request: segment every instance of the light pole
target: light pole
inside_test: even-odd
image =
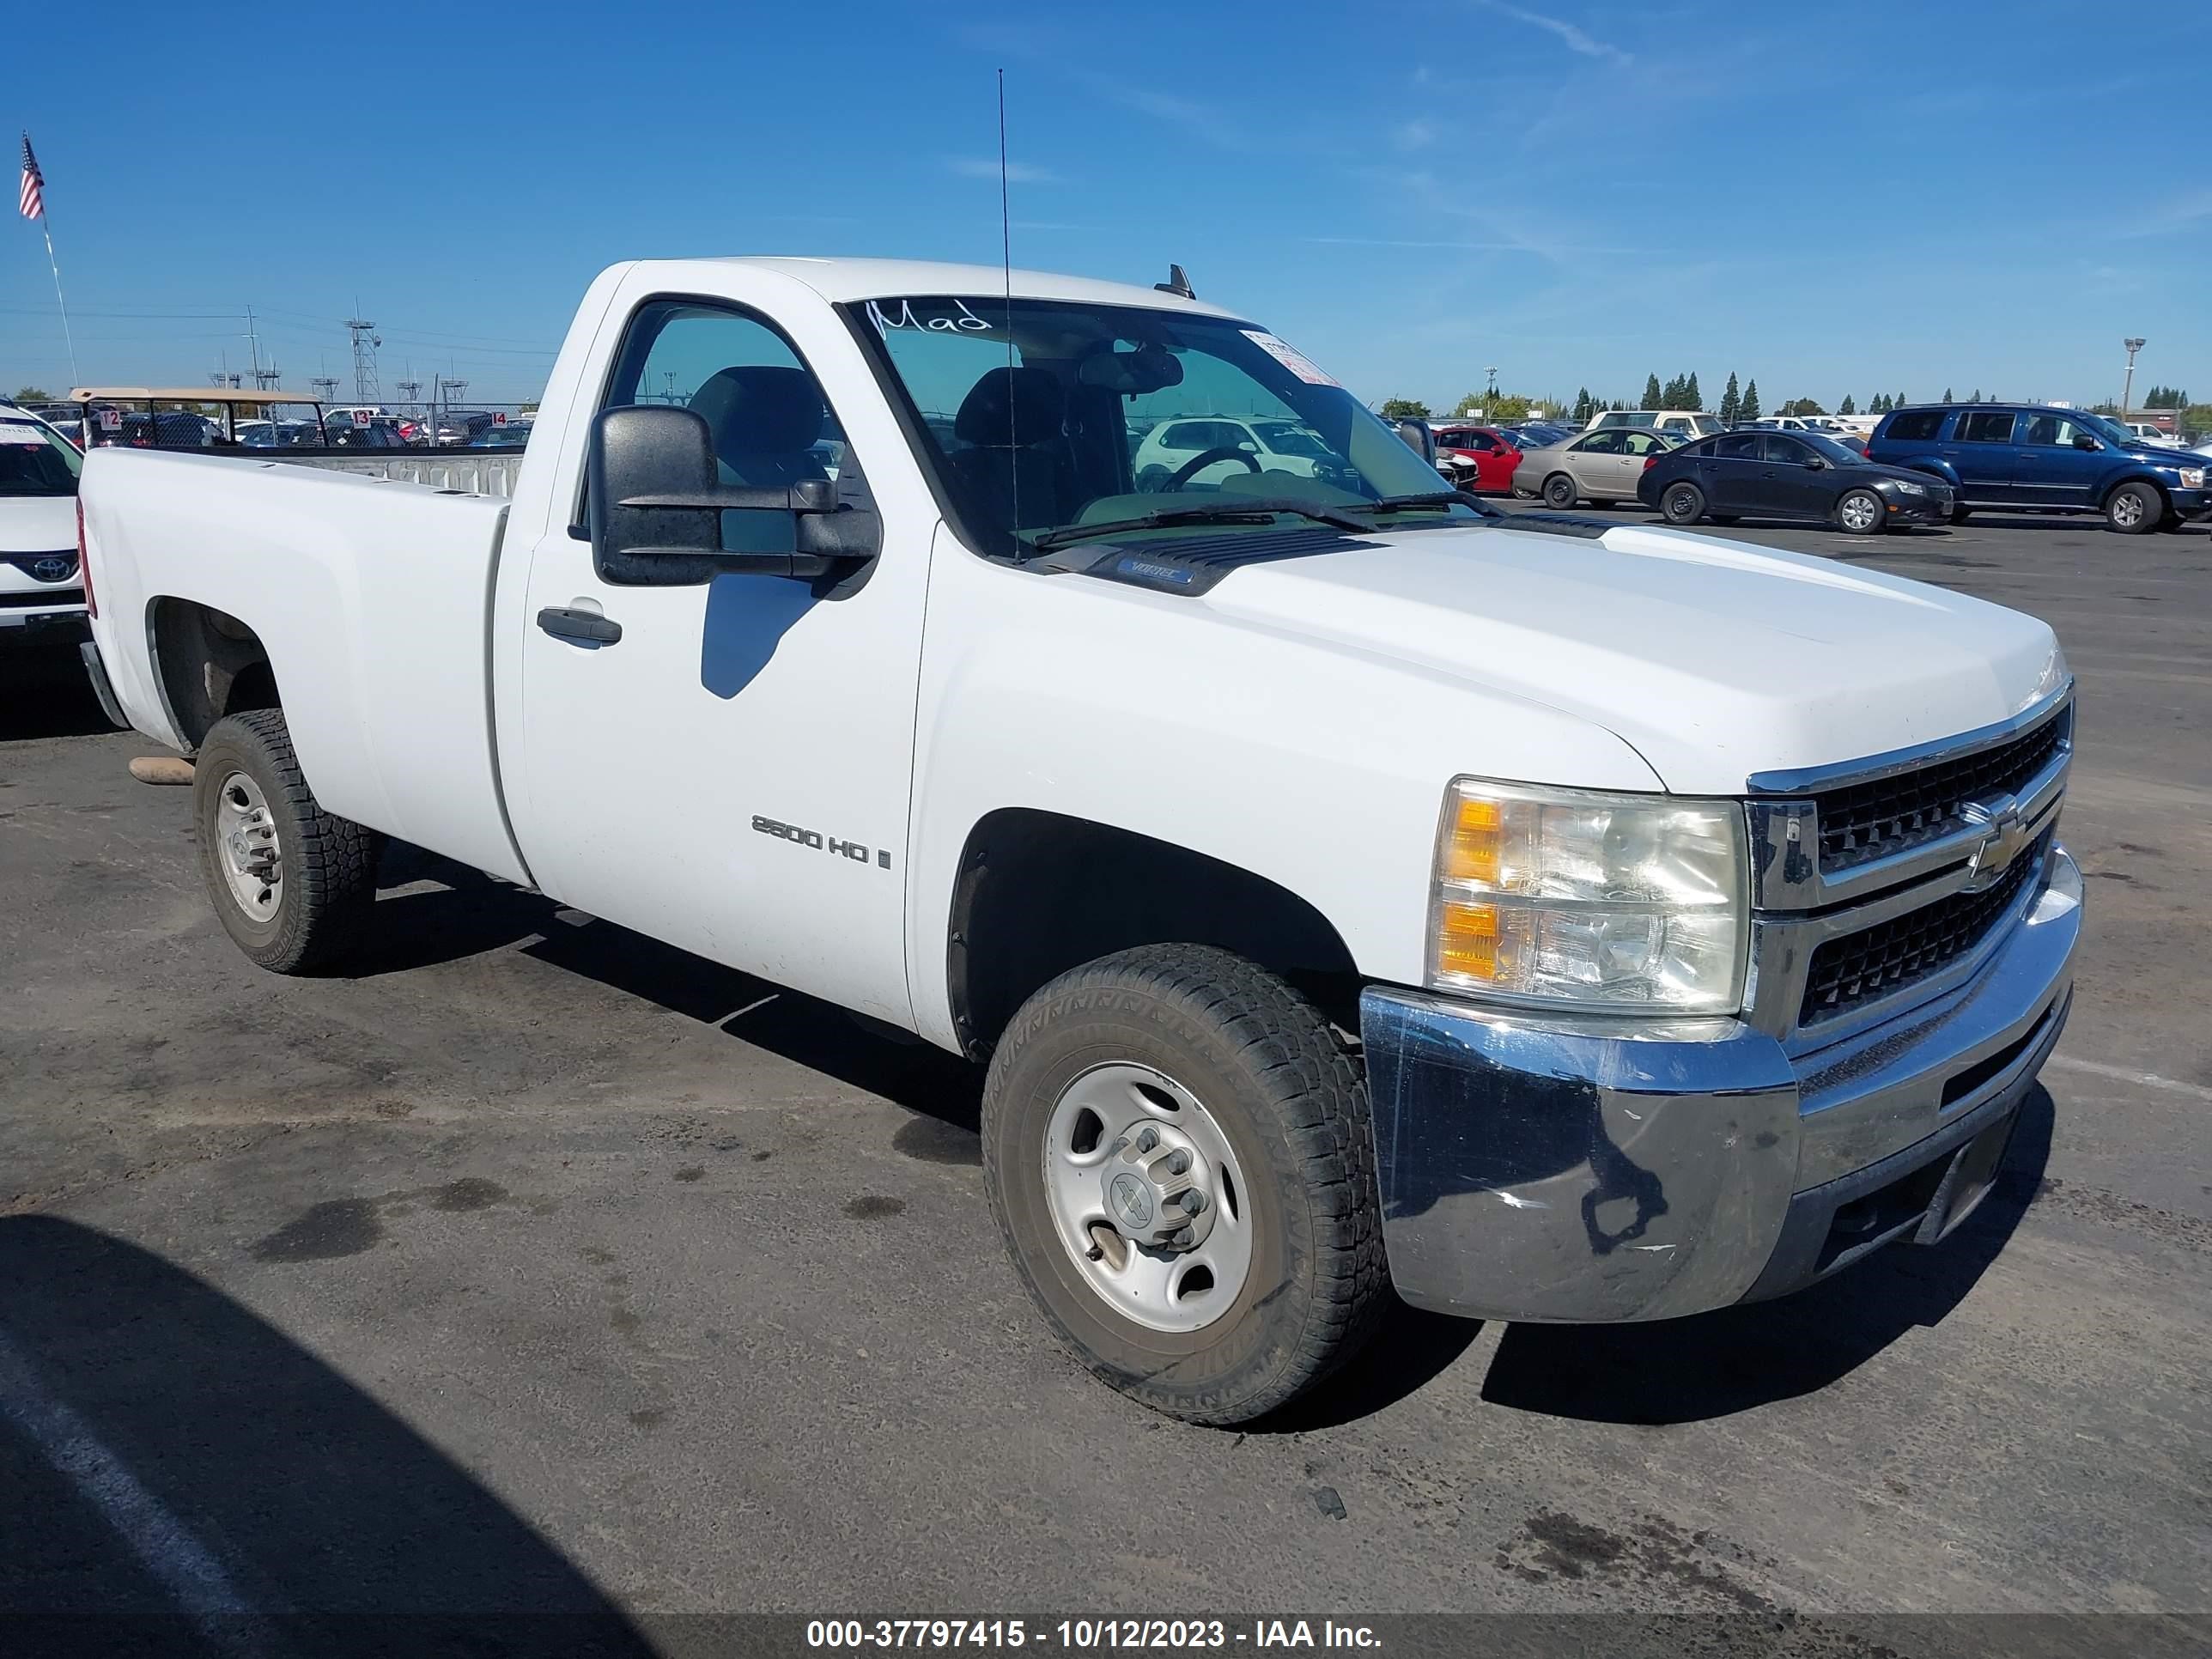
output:
[[[2144,338],[2138,337],[2124,339],[2124,344],[2127,352],[2126,373],[2120,415],[2123,422],[2127,420],[2130,409],[2132,376],[2136,355],[2146,343]]]

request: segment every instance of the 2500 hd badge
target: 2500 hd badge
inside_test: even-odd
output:
[[[822,850],[864,864],[874,861],[880,868],[887,870],[891,867],[891,855],[888,848],[871,849],[866,843],[826,836],[820,831],[805,829],[757,814],[750,820],[753,830],[817,850]]]

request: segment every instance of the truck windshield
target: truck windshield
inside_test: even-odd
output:
[[[82,459],[77,451],[40,422],[0,418],[0,497],[66,496],[76,495]]]
[[[1124,533],[1133,537],[1217,536],[1269,526],[1264,512],[1231,526],[1183,510],[1265,498],[1352,513],[1383,497],[1434,496],[1449,487],[1401,437],[1322,370],[1269,331],[1231,319],[1074,301],[937,295],[875,300],[846,307],[864,343],[880,349],[921,433],[921,456],[979,551],[1002,556],[1022,551],[1055,530],[1162,516],[1182,521]],[[1457,503],[1431,502],[1424,511],[1433,521],[1476,520],[1478,514]],[[1312,522],[1285,514],[1280,526]]]

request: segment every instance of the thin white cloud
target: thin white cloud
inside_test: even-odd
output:
[[[995,179],[1000,175],[1000,162],[995,158],[975,157],[947,158],[945,164],[948,170],[962,177]],[[1006,179],[1012,184],[1048,184],[1061,182],[1061,176],[1049,168],[1021,162],[1010,161],[1006,167]]]
[[[1498,0],[1477,0],[1484,8],[1522,23],[1553,33],[1573,52],[1583,56],[1614,62],[1625,65],[1633,62],[1631,53],[1607,41],[1599,40],[1571,22]]]
[[[1393,130],[1393,140],[1399,150],[1409,152],[1422,149],[1436,143],[1441,135],[1441,131],[1434,122],[1416,118],[1401,124]]]

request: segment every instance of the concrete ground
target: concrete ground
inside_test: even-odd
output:
[[[2088,521],[1983,523],[1858,544],[1820,532],[1741,532],[2020,605],[2054,623],[2081,681],[2079,758],[2063,831],[2089,876],[2088,936],[2073,1024],[2029,1107],[1997,1194],[1944,1249],[1897,1249],[1796,1299],[1652,1328],[1508,1329],[1404,1315],[1368,1364],[1297,1420],[1243,1435],[1178,1426],[1095,1386],[1054,1347],[1003,1260],[981,1192],[974,1074],[945,1057],[864,1034],[837,1012],[413,854],[388,861],[380,953],[356,978],[289,981],[250,969],[212,920],[187,836],[188,792],[134,784],[124,764],[149,744],[105,728],[66,653],[0,650],[0,1607],[30,1608],[539,1609],[619,1616],[771,1608],[811,1614],[1589,1610],[1789,1616],[1853,1612],[2200,1613],[2212,1607],[2212,1042],[2202,934],[2212,879],[2212,536],[2116,537]]]

